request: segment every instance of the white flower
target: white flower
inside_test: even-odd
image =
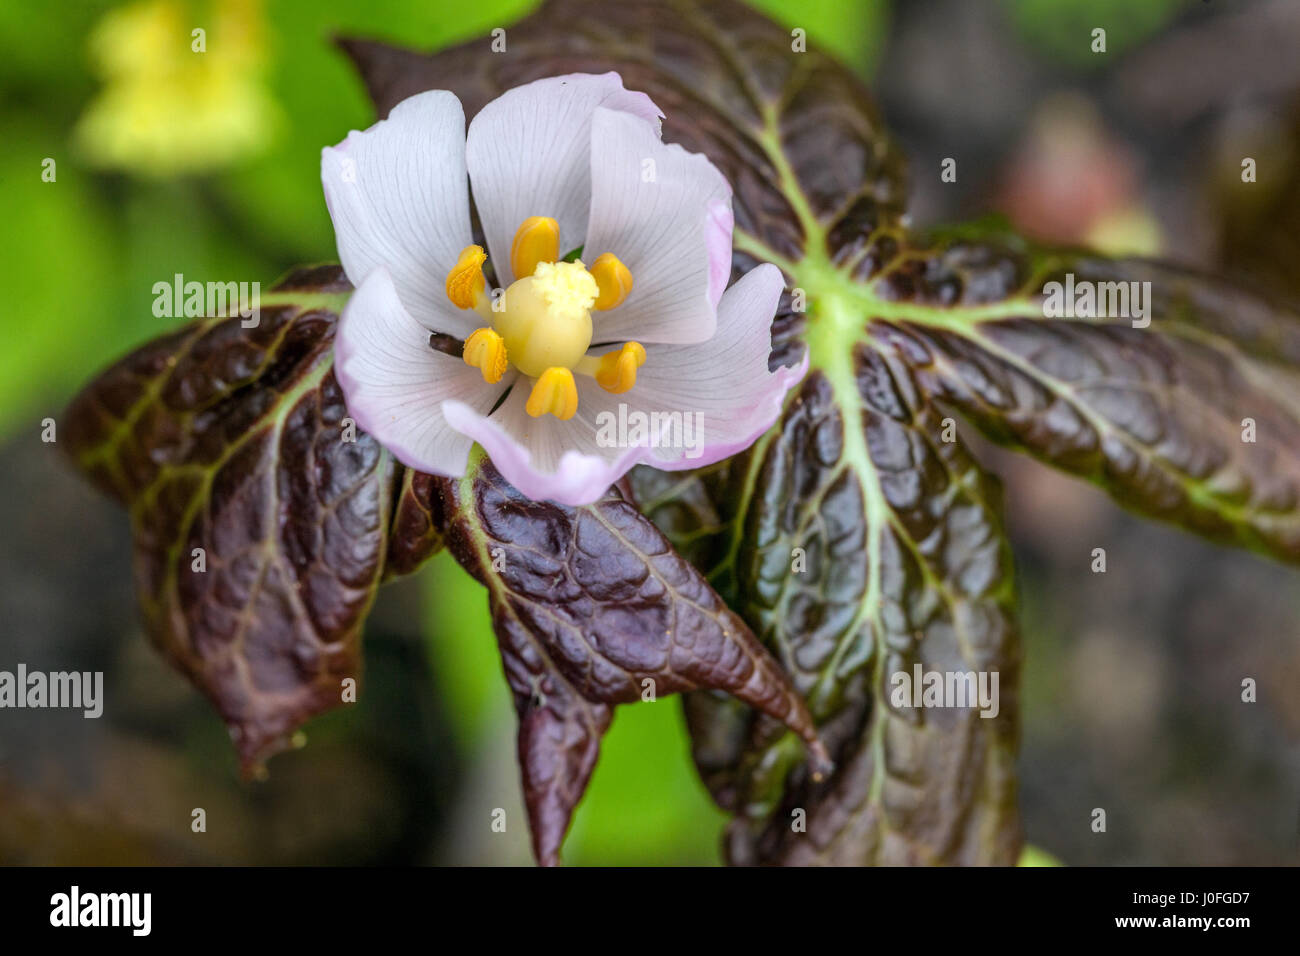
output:
[[[777,418],[786,392],[805,368],[769,370],[770,327],[784,281],[776,266],[760,265],[723,294],[731,266],[731,189],[707,158],[660,141],[658,108],[644,94],[626,91],[618,74],[556,76],[513,89],[484,107],[465,133],[462,105],[449,91],[429,91],[398,103],[387,119],[322,152],[322,179],[344,269],[357,290],[343,310],[337,334],[335,369],[352,417],[408,467],[452,477],[463,475],[473,442],[481,444],[503,475],[529,498],[588,504],[639,461],[664,469],[694,468],[729,456],[753,443]],[[481,267],[487,257],[471,236],[470,185],[500,290],[489,290]],[[632,441],[608,441],[610,419],[637,417],[655,424]],[[433,332],[463,340],[461,358],[431,347]],[[702,425],[695,443],[669,441],[691,422]]]

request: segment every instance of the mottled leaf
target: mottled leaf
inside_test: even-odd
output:
[[[1223,542],[1249,547],[1294,563],[1300,556],[1300,312],[1191,272],[1146,262],[1059,257],[1006,297],[953,313],[896,310],[872,324],[868,334],[912,365],[927,390],[960,408],[990,436],[1103,486],[1125,506]],[[1149,283],[1150,325],[1135,328],[1132,318],[1043,318],[1043,283],[1063,280],[1067,272],[1079,283]],[[953,269],[954,282],[981,281],[978,273]]]
[[[298,272],[262,298],[259,322],[247,329],[240,318],[205,318],[142,347],[107,370],[76,398],[63,419],[66,448],[85,474],[130,510],[138,597],[148,634],[165,656],[211,699],[227,723],[246,770],[252,771],[306,719],[341,703],[343,678],[359,678],[359,631],[383,569],[394,468],[382,449],[364,432],[346,441],[345,405],[330,365],[335,314],[351,289],[336,267]]]
[[[554,864],[573,809],[585,789],[613,706],[706,687],[724,690],[798,733],[810,750],[815,772],[827,770],[826,755],[804,706],[775,661],[760,647],[745,624],[616,487],[592,506],[575,508],[528,500],[505,482],[487,460],[480,457],[464,480],[442,482],[447,544],[453,554],[488,589],[491,611],[520,722],[520,762],[537,860]]]
[[[739,814],[729,831],[728,854],[735,863],[837,864],[1012,863],[1018,852],[1014,770],[1018,652],[1013,620],[1010,556],[1000,528],[997,483],[982,475],[958,442],[942,441],[941,417],[914,385],[905,367],[866,347],[852,353],[852,378],[813,372],[790,407],[779,431],[732,466],[752,493],[732,496],[738,516],[730,559],[743,614],[780,657],[809,707],[838,766],[832,778],[818,785],[789,759],[789,740],[772,722],[728,708],[698,722],[711,726],[711,736],[696,735],[696,757],[717,797]],[[913,677],[918,666],[922,672],[998,674],[997,713],[982,717],[977,707],[919,708],[891,701],[897,673]],[[861,396],[856,406],[838,390],[847,386]],[[692,709],[710,706],[697,698]]]
[[[430,557],[442,548],[442,517],[438,509],[440,504],[438,483],[436,477],[401,467],[402,478],[397,491],[392,521],[392,526],[385,569],[385,577],[409,574],[416,570]]]
[[[730,459],[704,468],[678,472],[664,472],[645,465],[635,467],[626,478],[629,494],[642,512],[664,533],[677,552],[699,568],[712,568],[718,559],[718,549],[730,523],[723,516],[718,500],[728,487]]]

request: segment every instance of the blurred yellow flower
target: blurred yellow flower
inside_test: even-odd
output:
[[[1114,257],[1129,256],[1155,257],[1161,253],[1164,243],[1164,238],[1159,222],[1153,214],[1143,206],[1135,204],[1106,214],[1093,223],[1084,237],[1084,244],[1105,255]]]
[[[92,164],[160,177],[213,170],[263,150],[279,131],[283,116],[265,81],[265,25],[260,0],[213,0],[207,20],[185,0],[143,0],[106,13],[89,39],[90,54],[106,85],[82,115],[75,132],[78,147]]]

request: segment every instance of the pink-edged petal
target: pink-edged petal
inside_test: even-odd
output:
[[[709,263],[709,300],[715,307],[719,304],[732,272],[732,245],[734,225],[734,215],[729,197],[727,200],[716,200],[710,204],[705,236]]]
[[[545,78],[511,90],[486,105],[470,124],[466,147],[466,157],[476,205],[500,286],[513,282],[509,256],[514,234],[522,221],[531,216],[545,216],[558,220],[562,256],[585,242],[591,197],[592,114],[601,107],[633,119],[656,141],[662,113],[644,93],[625,90],[616,71],[601,75],[577,74]]]
[[[525,409],[532,381],[521,376],[512,392],[490,418],[465,404],[450,402],[444,407],[448,423],[481,445],[503,476],[528,498],[575,506],[592,503],[648,453],[646,448],[601,447],[597,441],[597,416],[616,407],[617,397],[605,393],[590,379],[579,376],[576,381],[579,395],[579,412],[566,422],[552,416],[530,417]]]
[[[454,477],[464,474],[472,441],[449,425],[443,414],[444,402],[454,401],[485,415],[518,374],[512,371],[496,386],[485,383],[478,369],[430,347],[429,332],[406,311],[390,274],[382,265],[371,272],[346,304],[340,318],[335,343],[335,373],[345,397],[348,410],[360,428],[373,436],[403,464],[424,472]]]
[[[667,447],[655,449],[643,461],[666,471],[709,465],[744,450],[772,426],[780,414],[787,391],[803,378],[807,368],[807,354],[799,365],[769,371],[770,330],[784,282],[779,268],[764,263],[745,275],[723,295],[719,306],[717,334],[710,341],[690,346],[648,345],[646,362],[639,370],[636,385],[621,397],[633,409],[648,413],[680,412],[699,425],[698,430],[682,430],[696,447]]]
[[[716,308],[730,270],[732,218],[729,183],[705,156],[662,142],[645,125],[613,111],[599,110],[594,118],[591,151],[592,183],[591,216],[582,260],[590,263],[606,251],[618,257],[631,272],[634,286],[625,302],[611,311],[594,314],[596,341],[605,342],[621,339],[678,344],[700,343],[712,337],[716,326]]]
[[[480,324],[472,313],[462,312],[447,300],[444,280],[464,247],[472,243],[465,152],[464,110],[453,93],[431,90],[411,97],[395,106],[388,117],[363,132],[352,131],[339,146],[322,150],[322,182],[344,271],[357,287],[378,267],[387,267],[406,311],[428,330],[464,336]]]
[[[636,385],[621,396],[607,393],[590,378],[578,376],[578,413],[568,421],[527,416],[525,406],[531,381],[521,376],[511,394],[490,416],[463,403],[447,402],[443,410],[450,425],[481,444],[503,475],[528,497],[571,505],[590,504],[635,465],[642,462],[670,471],[707,465],[746,449],[778,419],[787,391],[805,375],[807,362],[769,372],[770,328],[784,281],[777,267],[763,264],[745,276],[723,295],[718,312],[718,337],[707,343],[688,346],[650,345]],[[659,433],[631,446],[637,414],[643,425],[659,422]]]

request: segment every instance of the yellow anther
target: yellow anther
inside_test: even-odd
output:
[[[462,309],[474,308],[477,298],[484,292],[486,280],[481,267],[487,256],[479,245],[469,245],[462,250],[457,263],[449,273],[446,280],[446,294],[453,304]]]
[[[529,415],[536,418],[549,413],[562,420],[568,420],[576,413],[578,402],[577,388],[572,373],[568,368],[552,367],[545,370],[541,376],[537,378],[526,404],[526,410]]]
[[[484,380],[490,384],[494,384],[502,378],[508,366],[505,340],[495,331],[488,328],[479,328],[464,341],[463,358],[466,364],[481,370]]]
[[[526,219],[519,227],[514,237],[511,250],[511,266],[515,280],[532,276],[538,264],[543,262],[554,263],[559,259],[559,227],[555,218],[534,216]]]
[[[635,385],[638,369],[646,360],[645,348],[637,342],[627,342],[618,351],[609,353],[601,357],[595,376],[597,382],[603,389],[614,394],[621,394],[628,391]]]
[[[611,253],[604,253],[595,260],[589,271],[596,281],[600,291],[593,308],[597,310],[608,310],[620,305],[632,290],[633,284],[632,274],[622,262]]]

